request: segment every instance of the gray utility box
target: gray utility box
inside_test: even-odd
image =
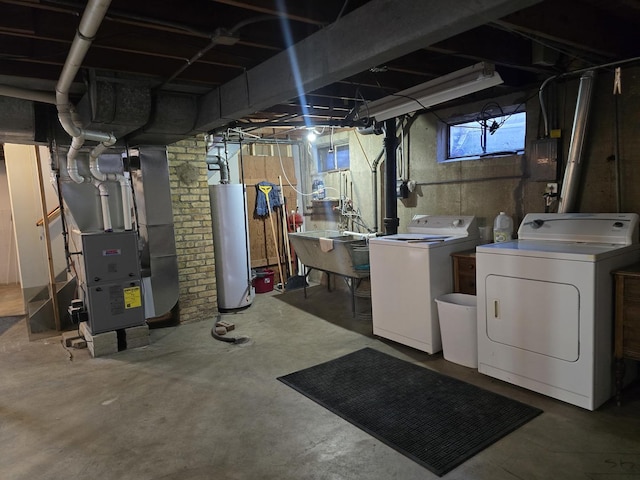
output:
[[[88,313],[88,322],[92,333],[96,334],[145,324],[140,272],[137,234],[131,230],[120,232],[81,233],[83,265],[79,274],[83,286],[84,298]]]

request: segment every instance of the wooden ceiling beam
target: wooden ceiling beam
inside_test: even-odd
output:
[[[564,45],[567,51],[589,52],[607,58],[622,58],[637,51],[637,26],[628,24],[619,20],[613,23],[609,23],[606,16],[598,9],[576,0],[564,0],[560,2],[544,2],[549,8],[527,8],[516,12],[494,21],[495,24],[506,30],[525,36],[541,43],[547,40],[559,45]]]
[[[212,0],[218,3],[246,10],[248,10],[263,14],[276,16],[277,17],[283,17],[289,20],[316,25],[320,27],[326,26],[328,22],[297,14],[286,12],[280,12],[275,8],[265,7],[263,2],[260,4],[246,0],[242,1],[234,0]]]

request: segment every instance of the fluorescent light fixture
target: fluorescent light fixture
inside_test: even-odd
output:
[[[359,118],[373,118],[377,121],[381,121],[440,104],[503,83],[502,77],[495,71],[493,64],[483,62],[451,73],[378,100],[369,102],[359,108],[358,113]]]

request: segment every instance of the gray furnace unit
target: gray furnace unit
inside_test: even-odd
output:
[[[82,251],[82,260],[78,274],[88,315],[88,321],[91,332],[95,334],[141,325],[145,322],[139,262],[137,236],[135,231],[122,231],[120,232],[107,232],[81,233]]]

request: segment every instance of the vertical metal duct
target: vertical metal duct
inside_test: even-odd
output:
[[[385,169],[386,173],[385,194],[385,212],[384,225],[386,234],[396,234],[398,230],[399,220],[397,216],[396,179],[397,174],[396,169],[396,150],[397,146],[396,129],[396,119],[392,118],[384,122],[385,128],[385,141],[384,141],[386,157]]]
[[[581,76],[573,125],[568,157],[562,187],[560,193],[560,197],[558,209],[558,213],[568,213],[575,210],[575,204],[579,183],[581,164],[590,105],[592,97],[593,87],[595,72],[592,70],[586,72]]]
[[[166,147],[158,146],[141,146],[138,151],[132,150],[128,151],[130,161],[132,162],[131,175],[136,200],[141,252],[141,262],[143,283],[151,288],[145,288],[145,315],[149,318],[166,316],[175,307],[179,299],[178,268],[168,163]],[[140,159],[136,167],[135,157]]]

